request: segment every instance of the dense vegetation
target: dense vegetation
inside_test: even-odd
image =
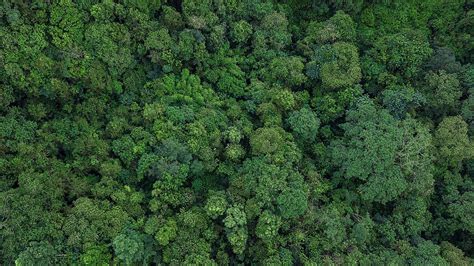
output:
[[[0,265],[318,265],[472,265],[474,247],[474,0],[389,1],[337,0],[119,0],[4,0],[0,5]]]

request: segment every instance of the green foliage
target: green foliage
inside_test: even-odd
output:
[[[175,221],[173,220],[169,220],[160,228],[159,228],[155,236],[155,239],[159,242],[157,243],[163,246],[164,246],[168,245],[170,241],[171,241],[176,237],[177,233],[177,225]]]
[[[109,265],[112,256],[109,252],[107,247],[105,246],[93,246],[89,248],[81,255],[82,256],[80,260],[82,264],[87,265],[98,265],[102,266]]]
[[[348,86],[359,83],[361,76],[361,69],[359,65],[359,58],[357,48],[351,44],[339,42],[332,45],[329,49],[329,56],[331,59],[321,64],[320,75],[323,86],[330,89],[334,89]]]
[[[292,112],[289,116],[287,120],[292,130],[295,135],[296,139],[300,139],[306,142],[310,143],[314,141],[318,132],[320,124],[320,120],[316,116],[312,110],[306,107],[301,109],[297,111]]]
[[[464,159],[472,158],[474,149],[467,134],[468,128],[466,122],[459,116],[452,117],[445,117],[438,126],[435,133],[435,143],[438,148],[438,159],[442,162],[444,162],[453,167],[458,166]]]
[[[235,22],[232,26],[231,32],[230,33],[233,41],[237,43],[242,45],[246,43],[249,39],[251,37],[252,31],[252,25],[248,23],[248,22],[244,20],[240,20],[240,21]]]
[[[440,250],[439,246],[438,246],[434,244],[430,241],[422,241],[422,242],[418,244],[416,248],[413,252],[413,257],[409,259],[409,262],[415,265],[430,264],[444,265],[448,263],[439,255]]]
[[[426,103],[426,99],[421,93],[417,92],[411,87],[405,87],[395,86],[395,87],[382,91],[382,101],[385,108],[390,111],[391,115],[398,119],[402,119],[406,117],[407,113],[412,113],[418,107]]]
[[[267,128],[266,127],[257,129],[250,139],[250,144],[253,155],[262,155],[276,162],[276,163],[291,162],[297,161],[300,156],[300,153],[293,140],[292,136],[279,127],[273,127]]]
[[[268,211],[264,211],[260,217],[259,217],[257,226],[256,227],[256,235],[263,240],[263,241],[268,242],[272,241],[278,234],[279,227],[281,226],[281,218],[275,215],[274,215]]]
[[[145,0],[124,0],[123,2],[125,7],[134,8],[135,8],[145,13],[151,13],[155,12],[160,8],[161,4],[161,0],[143,1]]]
[[[223,215],[227,208],[227,204],[228,204],[226,200],[225,195],[223,192],[211,192],[206,204],[205,208],[208,215],[214,219],[215,219],[220,216]]]
[[[254,38],[255,38],[254,43],[255,49],[268,49],[281,50],[291,42],[291,35],[288,31],[288,20],[283,13],[274,11],[274,12],[265,15],[261,20],[260,27],[256,30]]]
[[[342,11],[337,11],[334,16],[327,20],[323,22],[312,22],[308,25],[307,32],[307,36],[305,41],[309,43],[324,44],[338,42],[338,41],[349,42],[355,41],[356,33],[355,26],[354,22],[351,17]]]
[[[147,251],[150,247],[146,247],[145,237],[139,233],[131,230],[127,230],[127,231],[115,237],[112,243],[117,259],[123,262],[127,265],[132,265],[138,262],[146,262],[149,255]]]
[[[440,110],[443,112],[449,112],[452,110],[459,109],[459,100],[462,95],[460,84],[455,74],[447,74],[445,71],[441,70],[438,74],[430,72],[426,76],[428,95],[427,97],[430,105],[435,109]]]
[[[279,195],[277,199],[278,207],[280,211],[283,218],[293,218],[301,216],[306,211],[307,207],[307,196],[303,189],[299,188],[300,189],[288,189],[283,192]]]
[[[268,71],[264,74],[264,78],[270,82],[279,82],[283,85],[290,87],[296,87],[302,84],[307,80],[303,73],[304,66],[302,58],[298,57],[277,57],[270,62]]]
[[[474,250],[474,148],[473,139],[474,129],[474,14],[472,1],[460,0],[445,1],[277,0],[98,0],[17,1],[0,3],[0,265],[448,265],[473,265]]]
[[[227,230],[227,237],[230,244],[234,253],[238,254],[242,254],[244,252],[248,236],[246,227],[247,221],[245,212],[238,206],[234,206],[229,208],[226,212],[226,216],[223,221],[225,226]]]
[[[441,251],[441,256],[451,265],[468,265],[473,262],[472,261],[471,259],[465,257],[463,251],[457,248],[450,243],[445,241],[444,241],[440,243]]]
[[[347,116],[348,122],[342,126],[345,131],[344,140],[335,142],[333,153],[334,164],[341,166],[342,176],[350,178],[354,178],[364,182],[359,188],[363,200],[374,201],[384,203],[395,199],[409,188],[409,182],[413,184],[413,177],[419,179],[420,192],[424,190],[425,182],[431,183],[430,179],[431,145],[431,137],[427,129],[411,120],[401,123],[396,120],[385,110],[379,110],[375,104],[370,100],[364,98],[357,102],[355,109],[350,110]]]
[[[50,243],[44,242],[34,243],[34,242],[22,252],[20,253],[18,258],[15,261],[15,265],[21,266],[24,265],[54,265],[60,261],[57,258],[58,253],[55,249]]]
[[[421,65],[426,61],[433,52],[425,36],[417,31],[407,31],[384,36],[377,40],[374,44],[374,48],[368,52],[367,56],[363,60],[363,66],[369,79],[375,80],[382,83],[400,77],[412,78],[417,75]]]

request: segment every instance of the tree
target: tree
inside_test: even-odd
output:
[[[231,34],[232,40],[236,43],[240,45],[244,45],[250,38],[253,31],[252,25],[248,23],[248,22],[244,20],[241,20],[236,22],[232,25]]]
[[[437,158],[440,162],[452,167],[458,167],[461,162],[466,159],[473,157],[473,147],[467,135],[468,128],[466,122],[459,116],[454,116],[452,117],[445,117],[438,126],[434,135],[434,141],[437,148],[438,154]]]
[[[432,241],[421,240],[414,250],[413,255],[409,257],[408,262],[414,264],[436,264],[440,265],[443,264],[447,264],[447,263],[440,255],[440,247],[431,242]]]
[[[203,1],[185,0],[182,4],[182,12],[186,20],[188,25],[196,29],[202,29],[209,28],[214,25],[217,21],[217,17],[212,11],[212,2],[207,0]]]
[[[315,140],[320,124],[320,120],[316,116],[312,110],[306,107],[305,107],[297,111],[291,113],[287,120],[296,138],[296,139],[300,139],[306,142],[311,143]]]
[[[299,57],[292,56],[290,57],[279,57],[272,59],[270,63],[267,71],[262,74],[263,78],[269,82],[269,83],[277,81],[283,85],[290,87],[297,87],[301,85],[306,81],[306,77],[303,73],[304,66],[303,59]]]
[[[159,63],[163,68],[163,72],[168,72],[172,71],[181,66],[181,62],[178,58],[177,52],[176,41],[170,35],[168,29],[164,28],[149,33],[145,42],[145,46],[150,55],[152,63]]]
[[[459,79],[458,81],[456,74],[449,74],[442,70],[438,73],[431,72],[426,75],[427,87],[426,91],[429,105],[436,110],[441,113],[445,113],[458,109],[460,104],[459,100],[462,95]]]
[[[58,258],[58,252],[50,243],[46,242],[41,242],[35,243],[33,242],[24,251],[20,253],[18,258],[15,260],[15,264],[20,266],[25,265],[54,265],[61,262]]]
[[[211,218],[215,219],[220,216],[223,215],[227,208],[227,200],[226,200],[224,192],[221,191],[217,192],[213,192],[211,191],[206,204],[205,208],[207,213]]]
[[[377,40],[374,44],[374,48],[367,54],[370,58],[365,58],[367,64],[371,59],[383,69],[373,73],[367,73],[370,79],[381,79],[386,72],[396,76],[401,75],[402,77],[411,78],[415,76],[421,69],[422,64],[431,56],[432,51],[426,38],[421,32],[415,31],[406,31],[384,36]],[[368,65],[363,67],[369,69]]]
[[[461,64],[455,60],[456,58],[452,50],[447,47],[440,47],[435,49],[433,54],[426,64],[427,68],[434,72],[437,72],[443,70],[450,74],[459,72],[461,69]]]
[[[161,4],[161,0],[144,1],[142,0],[125,0],[124,2],[124,6],[130,8],[135,8],[145,13],[153,14],[153,12],[155,12],[160,9]]]
[[[449,264],[464,265],[468,265],[473,261],[470,259],[465,257],[463,251],[457,248],[449,242],[444,241],[440,243],[441,251],[441,255]]]
[[[85,43],[87,46],[89,52],[97,55],[97,58],[107,65],[109,70],[113,77],[116,77],[124,73],[126,70],[134,65],[134,60],[131,54],[132,52],[130,46],[130,34],[127,29],[123,24],[104,23],[100,24],[91,24],[85,31]]]
[[[151,246],[146,241],[145,236],[133,230],[127,230],[114,238],[113,243],[114,252],[117,258],[122,261],[127,265],[131,265],[138,262],[146,262],[151,254]]]
[[[227,237],[231,245],[233,251],[237,254],[241,254],[244,252],[248,236],[246,227],[247,221],[245,212],[238,206],[231,206],[226,212],[226,216],[223,221],[225,226],[227,230]]]
[[[386,110],[380,110],[370,99],[362,98],[356,104],[353,109],[348,112],[347,122],[341,126],[345,131],[343,141],[335,141],[333,148],[333,162],[340,167],[338,174],[345,178],[354,178],[363,182],[357,188],[363,200],[385,203],[399,197],[410,188],[409,183],[413,182],[412,177],[419,179],[418,190],[423,192],[432,181],[430,168],[431,158],[430,154],[431,140],[428,130],[419,125],[414,121],[409,121],[400,125]]]
[[[81,255],[81,257],[80,261],[85,265],[98,265],[102,266],[109,265],[111,260],[112,256],[109,252],[107,247],[105,246],[93,246],[89,248]]]
[[[339,42],[339,41],[346,42],[351,42],[355,40],[356,33],[355,28],[355,24],[351,17],[343,11],[337,11],[334,16],[327,20],[323,22],[312,22],[308,25],[306,38],[303,40],[307,43],[323,44]]]
[[[219,91],[235,97],[241,97],[245,95],[245,82],[244,73],[238,65],[239,58],[236,57],[232,58],[223,56],[227,50],[221,49],[219,53],[208,61],[207,60],[208,68],[205,73],[205,77],[216,86],[217,90]]]
[[[426,98],[420,93],[416,91],[411,87],[394,86],[393,88],[387,89],[382,92],[382,101],[385,108],[389,111],[391,115],[398,119],[402,119],[406,117],[408,113],[413,113],[416,108],[421,106],[426,103]]]
[[[111,243],[113,239],[121,233],[127,222],[129,222],[130,218],[126,212],[120,207],[116,206],[110,208],[110,202],[93,200],[88,198],[79,198],[74,202],[74,206],[66,218],[63,225],[63,232],[67,238],[66,242],[68,246],[83,249],[91,244],[104,243]]]
[[[278,235],[278,231],[280,227],[282,222],[280,217],[275,215],[268,211],[264,211],[259,218],[256,227],[256,235],[264,241],[269,243],[275,240],[273,239]]]
[[[291,42],[291,35],[288,30],[288,20],[283,13],[274,11],[264,16],[261,21],[260,26],[255,32],[254,49],[268,49],[281,50]]]
[[[277,163],[281,163],[286,162],[291,163],[299,160],[301,154],[295,143],[293,141],[292,136],[281,128],[277,127],[273,127],[267,128],[263,127],[256,130],[254,134],[250,138],[250,144],[253,155],[262,155],[270,158]]]
[[[283,218],[295,218],[299,217],[304,214],[308,206],[307,205],[308,198],[307,191],[302,184],[295,183],[289,186],[291,187],[285,189],[277,198],[277,203],[280,213]]]
[[[464,100],[462,104],[461,113],[464,120],[468,123],[470,132],[473,132],[474,128],[474,95],[470,94],[472,95],[469,95],[468,99]]]
[[[356,84],[361,80],[361,69],[359,65],[359,56],[356,47],[350,44],[342,42],[339,42],[332,45],[329,49],[329,55],[332,59],[321,64],[320,75],[323,86],[330,89],[335,89]]]
[[[474,235],[474,146],[472,142],[474,130],[473,1],[255,0],[77,0],[37,1],[15,0],[0,3],[0,265],[402,265],[473,265]]]

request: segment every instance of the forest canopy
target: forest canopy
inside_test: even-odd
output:
[[[383,1],[339,0],[5,0],[0,3],[0,265],[452,265],[474,265],[474,0]]]

